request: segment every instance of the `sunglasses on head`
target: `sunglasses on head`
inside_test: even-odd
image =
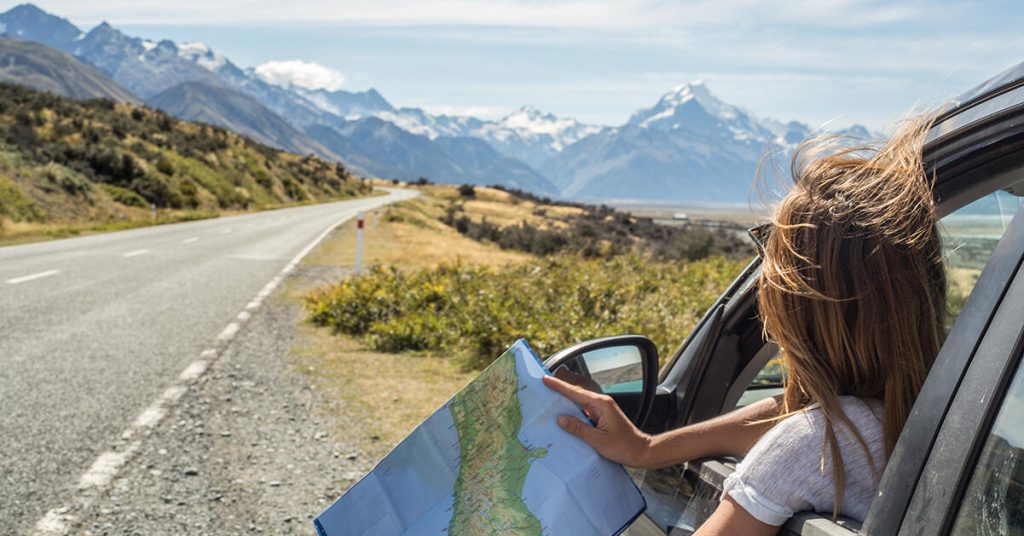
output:
[[[765,253],[765,245],[773,226],[770,222],[750,228],[746,231],[754,243],[759,256],[763,257]]]

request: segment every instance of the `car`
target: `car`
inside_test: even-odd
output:
[[[934,190],[940,213],[951,315],[947,336],[882,475],[880,487],[863,524],[811,512],[797,514],[782,527],[780,535],[819,535],[1024,534],[1024,366],[1020,366],[1024,345],[1024,165],[1024,66],[1023,62],[978,86],[949,105],[928,133],[923,152],[928,171],[934,175]],[[756,310],[756,283],[760,260],[754,259],[711,307],[659,372],[657,350],[648,339],[636,335],[590,340],[554,354],[544,362],[551,371],[563,366],[589,379],[616,400],[640,428],[653,434],[702,421],[782,391],[782,372],[776,345],[764,339]],[[690,535],[716,508],[724,481],[739,460],[722,458],[699,460],[658,470],[630,472],[647,501],[648,509],[626,532],[630,536]]]

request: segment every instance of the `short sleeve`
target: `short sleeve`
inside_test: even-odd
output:
[[[733,474],[726,479],[723,488],[723,498],[730,497],[752,516],[764,523],[775,526],[781,526],[796,512],[814,509],[815,498],[823,493],[830,495],[834,493],[830,481],[820,470],[820,450],[823,438],[823,430],[806,412],[786,418],[774,426],[755,444]]]

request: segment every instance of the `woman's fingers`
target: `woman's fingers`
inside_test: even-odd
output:
[[[596,447],[596,442],[601,432],[590,425],[576,418],[563,415],[557,419],[559,426],[572,435],[582,439],[593,447]]]
[[[602,396],[589,391],[581,387],[571,384],[552,376],[544,376],[543,381],[546,386],[579,405],[585,408],[592,407],[599,402]]]

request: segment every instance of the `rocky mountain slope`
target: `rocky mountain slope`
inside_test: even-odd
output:
[[[39,43],[12,39],[0,39],[0,82],[15,83],[28,86],[35,89],[81,100],[99,98],[104,98],[119,102],[137,102],[137,98],[101,71],[80,61],[68,54]]]

